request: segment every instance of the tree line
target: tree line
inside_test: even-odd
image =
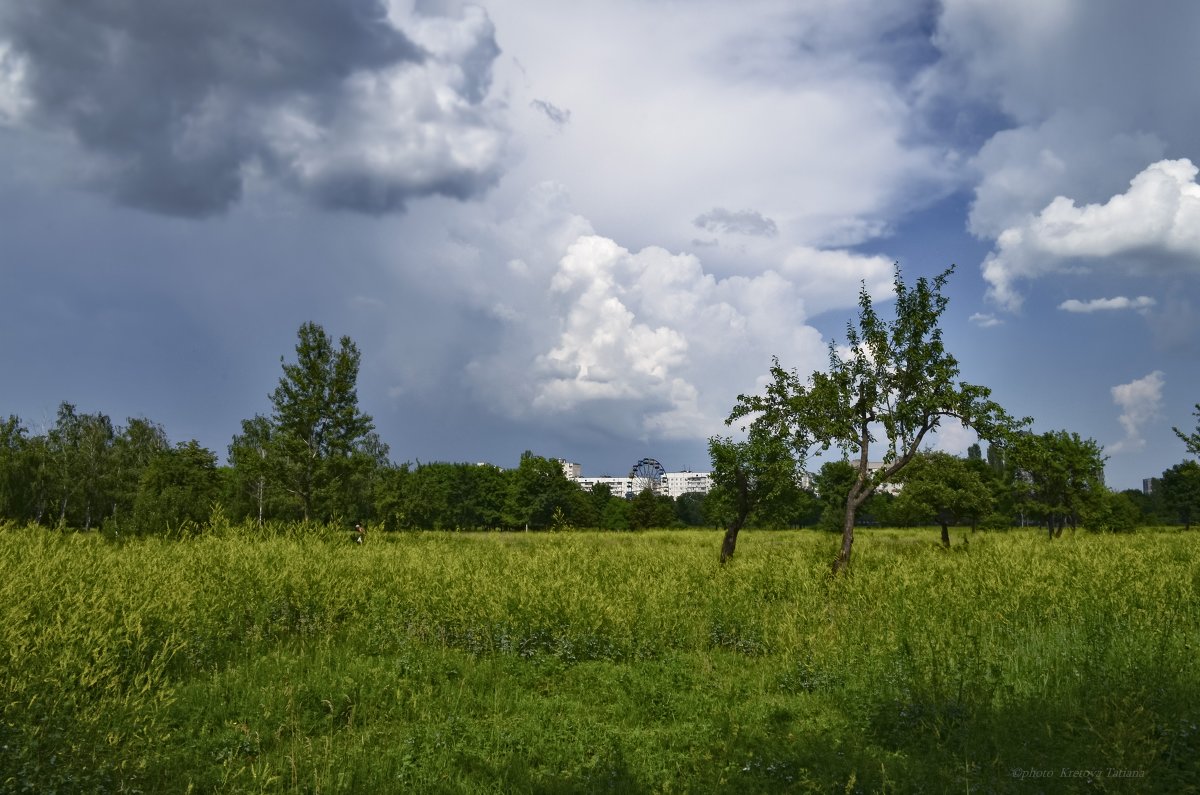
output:
[[[755,412],[745,440],[710,439],[714,487],[709,494],[686,494],[676,500],[647,490],[629,500],[600,484],[589,493],[567,478],[559,462],[526,451],[515,469],[468,463],[393,463],[369,416],[359,409],[356,387],[360,353],[348,336],[335,342],[318,324],[301,325],[293,361],[283,361],[278,387],[269,395],[270,411],[243,421],[228,448],[228,464],[194,440],[171,445],[164,427],[141,417],[118,426],[104,413],[87,414],[63,402],[50,429],[33,435],[16,415],[0,421],[0,520],[131,533],[160,533],[203,524],[216,512],[233,521],[369,523],[387,529],[569,529],[634,530],[647,527],[720,526],[727,530],[721,557],[728,559],[742,527],[818,527],[843,533],[860,525],[939,526],[948,546],[950,525],[989,529],[1040,524],[1052,538],[1069,528],[1122,531],[1141,525],[1191,524],[1200,512],[1200,463],[1187,460],[1164,471],[1150,493],[1108,490],[1103,481],[1104,451],[1095,441],[1064,430],[1035,435],[1007,416],[978,387],[959,397],[956,411],[990,423],[993,438],[985,456],[977,443],[964,458],[918,449],[937,403],[916,404],[890,431],[907,435],[899,452],[888,450],[884,469],[868,470],[865,452],[873,438],[867,422],[880,422],[879,413],[862,413],[862,398],[840,427],[857,446],[819,424],[836,422],[839,395],[857,380],[889,374],[874,363],[900,354],[875,339],[876,352],[834,364],[833,376],[805,384],[776,365],[776,391],[757,402],[743,396],[731,420]],[[822,443],[817,434],[847,450],[844,459],[825,462],[803,487],[804,452]],[[924,292],[925,332],[907,327],[893,337],[919,339],[936,321],[937,294]],[[852,339],[860,352],[880,321],[868,311],[869,324]],[[1191,435],[1175,430],[1192,455],[1200,455],[1200,429]],[[936,346],[925,350],[949,373],[952,364]],[[921,384],[909,385],[911,396],[923,394]]]
[[[16,415],[0,421],[0,520],[89,529],[101,527],[123,533],[161,533],[206,523],[215,510],[232,521],[270,522],[367,523],[389,529],[563,529],[572,527],[629,530],[647,527],[698,526],[709,523],[710,499],[693,493],[677,500],[648,491],[629,500],[600,485],[588,493],[567,478],[559,462],[526,451],[515,469],[464,463],[392,463],[370,416],[360,411],[356,388],[361,353],[347,336],[335,342],[318,323],[305,323],[299,328],[294,360],[283,361],[279,384],[269,397],[270,410],[244,421],[229,445],[227,464],[194,440],[172,445],[163,426],[144,418],[132,418],[119,427],[104,413],[86,414],[70,403],[61,403],[52,428],[33,434]]]

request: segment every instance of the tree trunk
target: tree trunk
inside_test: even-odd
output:
[[[734,554],[738,534],[746,522],[753,509],[755,501],[752,497],[750,491],[749,479],[745,470],[738,466],[735,472],[736,494],[734,519],[727,529],[723,540],[720,558],[720,562],[723,566]]]
[[[855,494],[855,488],[852,488],[847,500],[846,513],[844,521],[842,543],[839,553],[832,566],[832,573],[836,575],[849,566],[854,533],[856,514],[858,509],[870,494],[870,489],[866,489],[860,494]]]
[[[260,528],[263,524],[264,504],[264,480],[261,476],[258,480],[257,497],[258,521],[257,523]]]
[[[746,516],[738,515],[727,529],[724,536],[720,557],[720,562],[723,566],[734,555],[738,533],[744,524]]]
[[[868,470],[869,455],[868,450],[868,435],[866,422],[869,418],[864,415],[858,469],[858,478],[847,495],[846,508],[843,529],[842,545],[832,567],[832,572],[835,576],[848,567],[852,548],[856,514],[857,510],[871,493],[870,481],[871,476]]]
[[[941,523],[941,540],[944,547],[949,548],[951,544],[947,522],[943,520]]]

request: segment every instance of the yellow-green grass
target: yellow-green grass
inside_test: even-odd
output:
[[[10,527],[0,531],[0,792],[404,792],[633,792],[924,791],[928,792],[1187,791],[1200,783],[1200,561],[1192,534],[1078,535],[1050,541],[1032,532],[955,534],[956,547],[941,550],[934,531],[863,531],[857,539],[851,576],[829,578],[835,539],[813,532],[747,532],[731,565],[717,565],[719,533],[695,531],[628,534],[373,534],[363,548],[332,531],[259,537],[248,527],[178,541],[144,538],[118,544],[98,536]]]

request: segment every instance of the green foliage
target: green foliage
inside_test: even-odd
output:
[[[744,547],[734,564],[718,569],[711,555],[711,533],[579,534],[395,534],[356,548],[342,533],[304,528],[274,533],[250,524],[180,543],[150,536],[112,545],[93,535],[51,533],[39,528],[0,527],[0,791],[69,792],[877,792],[900,791],[1024,793],[1040,786],[1012,772],[1052,770],[1051,790],[1188,792],[1200,775],[1200,661],[1192,648],[1200,628],[1197,551],[1191,537],[1175,533],[1085,534],[1048,546],[1026,531],[979,537],[945,555],[921,533],[863,532],[853,578],[825,578],[828,539],[813,533],[783,533]],[[1133,771],[1132,783],[1106,773],[1089,784],[1058,776],[1063,768]]]
[[[814,477],[813,482],[821,507],[819,524],[822,529],[833,532],[842,530],[845,523],[846,500],[858,477],[858,471],[851,463],[843,459],[824,462]]]
[[[571,504],[571,492],[578,489],[577,485],[567,479],[561,465],[556,461],[535,455],[527,450],[522,455],[517,469],[510,474],[505,509],[506,524],[513,528],[543,529],[550,526],[555,509],[567,509]]]
[[[283,374],[271,396],[272,410],[267,461],[269,471],[280,491],[291,501],[301,517],[326,519],[360,512],[369,503],[367,478],[372,467],[386,462],[386,447],[375,436],[371,417],[359,411],[356,384],[361,355],[352,340],[344,335],[335,349],[332,338],[317,323],[307,322],[299,327],[295,362],[282,362]],[[262,440],[259,427],[243,427],[243,436],[254,435],[247,443],[254,445]],[[243,457],[252,462],[252,454]]]
[[[626,531],[630,529],[630,502],[622,498],[614,497],[606,502],[602,511],[600,529],[614,531]]]
[[[757,524],[780,527],[796,524],[809,506],[809,495],[800,488],[798,467],[786,441],[760,427],[752,427],[744,441],[736,442],[729,438],[713,437],[709,440],[713,485],[709,502],[710,516],[723,524]]]
[[[177,533],[187,526],[198,526],[209,518],[213,505],[220,496],[221,483],[215,455],[193,440],[157,454],[145,468],[142,474],[134,507],[134,526],[139,533]]]
[[[28,462],[26,454],[29,444],[26,430],[17,416],[11,415],[6,419],[0,421],[0,517],[27,517],[30,513],[30,503]]]
[[[1080,522],[1088,530],[1098,532],[1133,532],[1141,523],[1141,512],[1136,502],[1123,492],[1112,492],[1106,489],[1101,489],[1080,509]]]
[[[1193,521],[1200,516],[1200,463],[1188,460],[1174,466],[1164,472],[1160,481],[1163,503],[1170,512],[1174,514],[1173,519],[1182,522],[1189,530]]]
[[[159,425],[148,420],[131,418],[125,428],[115,437],[110,462],[108,477],[114,506],[112,520],[119,522],[133,513],[143,478],[147,470],[159,455],[171,450],[165,430]]]
[[[942,527],[944,545],[950,545],[947,530],[949,524],[970,524],[974,526],[992,511],[993,501],[989,489],[977,470],[964,460],[944,452],[923,452],[915,456],[903,475],[903,486],[896,499],[895,515],[903,515],[909,523],[936,523]]]
[[[79,413],[73,404],[63,402],[58,408],[55,425],[44,434],[31,437],[15,415],[0,423],[0,518],[68,526],[84,529],[125,524],[131,519],[142,476],[152,460],[169,446],[164,429],[149,420],[131,417],[124,428],[115,427],[108,415]]]
[[[687,492],[675,499],[675,514],[677,522],[683,526],[692,527],[709,526],[711,523],[709,519],[709,503],[708,494],[696,492]]]
[[[629,529],[634,530],[671,527],[675,522],[675,506],[673,498],[656,494],[647,487],[629,502],[629,508],[627,516]]]
[[[1195,407],[1193,414],[1197,419],[1197,428],[1191,435],[1176,427],[1172,427],[1174,432],[1185,445],[1189,453],[1200,458],[1200,402]]]
[[[1013,475],[1013,486],[1018,505],[1024,510],[1045,521],[1050,536],[1060,536],[1064,526],[1076,527],[1083,511],[1108,492],[1103,482],[1105,456],[1095,440],[1081,438],[1077,433],[1058,431],[1039,434],[1023,433],[1014,438],[1008,456]]]
[[[268,515],[280,515],[280,488],[272,470],[274,451],[274,427],[267,417],[258,415],[241,423],[242,433],[235,435],[228,449],[230,466],[232,470],[231,481],[233,489],[232,500],[238,515],[251,516],[261,525]]]
[[[109,460],[115,432],[110,419],[102,413],[92,414],[79,414],[73,405],[65,402],[59,406],[55,425],[48,434],[48,444],[54,477],[54,490],[58,505],[58,522],[88,528],[102,519],[108,503],[106,490]]]

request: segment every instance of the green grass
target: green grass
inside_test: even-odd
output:
[[[866,531],[859,534],[851,577],[828,578],[835,539],[813,532],[749,532],[730,566],[717,566],[719,533],[698,531],[631,534],[376,534],[360,549],[340,533],[247,539],[245,528],[179,542],[148,538],[118,544],[92,536],[8,527],[0,532],[0,792],[962,792],[1189,792],[1200,786],[1200,557],[1191,534],[1080,535],[1051,542],[1032,532],[973,535],[947,552],[936,544],[937,531]]]

